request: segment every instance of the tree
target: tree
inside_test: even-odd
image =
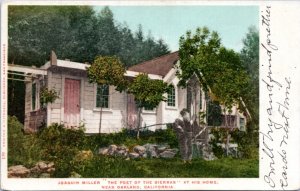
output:
[[[9,6],[8,11],[8,62],[14,64],[39,67],[49,60],[49,54],[52,50],[55,51],[59,59],[68,59],[78,62],[87,62],[92,63],[97,55],[108,56],[118,56],[127,67],[149,59],[165,54],[169,52],[167,45],[163,42],[157,42],[153,39],[155,45],[152,53],[145,51],[146,39],[139,40],[128,27],[123,27],[117,24],[109,7],[105,7],[98,15],[91,6]],[[15,107],[9,107],[9,115],[18,115],[19,120],[23,122],[24,114],[24,109],[25,87],[23,82],[13,82],[9,80],[9,98],[9,104]],[[139,32],[143,36],[142,27]],[[23,91],[22,95],[17,91]]]
[[[125,68],[121,62],[117,57],[103,56],[98,56],[96,58],[91,66],[87,68],[87,73],[89,80],[90,83],[95,83],[99,86],[100,86],[101,95],[103,95],[104,90],[105,86],[103,85],[111,85],[115,86],[117,91],[121,91],[125,90],[126,86],[126,81],[124,77],[125,69]],[[101,133],[102,111],[103,106],[103,102],[104,101],[100,100],[100,116],[99,129],[99,133]],[[102,96],[99,98],[102,99]]]
[[[130,93],[134,95],[136,104],[138,108],[138,119],[137,134],[137,138],[139,138],[139,133],[141,120],[141,116],[142,108],[154,108],[158,106],[161,101],[166,101],[167,98],[163,95],[169,91],[169,87],[166,83],[161,80],[151,80],[148,76],[147,74],[139,74],[128,87],[128,93]]]
[[[197,28],[195,34],[193,34],[189,31],[187,32],[185,37],[181,36],[179,43],[180,46],[179,51],[180,62],[179,66],[181,70],[176,74],[180,79],[180,85],[186,85],[187,81],[194,75],[196,75],[200,82],[204,90],[210,94],[213,101],[217,101],[221,104],[225,106],[223,112],[227,112],[232,113],[231,109],[233,105],[242,105],[243,95],[246,90],[248,82],[248,76],[243,68],[238,54],[222,46],[221,41],[217,32],[210,32],[207,27]],[[228,147],[230,136],[229,132],[227,132],[227,153],[228,151]],[[225,117],[225,124],[227,124],[227,117]]]
[[[259,121],[259,32],[255,27],[251,26],[249,28],[245,38],[243,41],[244,45],[240,53],[241,62],[250,78],[249,82],[247,86],[247,91],[245,91],[243,98],[244,102],[252,116],[252,120],[247,122],[247,136],[243,137],[245,147],[243,149],[247,150],[248,153],[257,153],[257,149],[259,145],[258,137]]]
[[[180,80],[180,85],[185,86],[188,80],[194,75],[196,75],[200,82],[204,90],[210,93],[214,99],[230,109],[235,104],[239,104],[242,100],[243,94],[248,81],[248,77],[241,64],[239,57],[239,55],[232,50],[227,49],[221,45],[221,40],[216,32],[210,32],[208,28],[205,27],[197,29],[194,35],[189,31],[187,32],[185,37],[181,37],[179,42],[180,46],[179,50],[180,64],[179,66],[181,70],[177,74]]]
[[[241,62],[250,78],[244,97],[245,104],[247,105],[250,112],[251,112],[253,121],[256,126],[255,128],[258,129],[259,113],[259,34],[257,29],[253,26],[248,29],[248,33],[246,34],[246,38],[243,40],[244,46],[240,53]]]

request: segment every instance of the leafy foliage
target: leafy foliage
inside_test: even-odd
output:
[[[259,35],[258,30],[254,27],[250,27],[245,39],[243,40],[244,46],[240,54],[241,62],[250,78],[250,80],[248,84],[247,85],[247,92],[244,93],[243,99],[247,107],[251,114],[252,120],[254,121],[255,129],[258,129],[259,117]]]
[[[47,87],[43,87],[42,89],[41,87],[40,94],[40,103],[42,106],[46,106],[44,105],[48,103],[53,103],[58,97],[59,99],[58,93],[53,89],[49,90]]]
[[[65,129],[62,125],[54,124],[35,135],[26,135],[22,133],[22,126],[15,117],[9,117],[8,126],[9,139],[8,158],[9,165],[15,165],[22,164],[30,168],[37,162],[41,160],[54,160],[56,172],[52,175],[57,178],[62,177],[69,177],[76,172],[86,178],[91,177],[93,178],[102,177],[118,178],[123,177],[258,177],[258,159],[247,159],[241,160],[228,158],[220,159],[213,161],[205,161],[201,159],[194,159],[192,164],[183,164],[181,158],[167,159],[150,159],[126,160],[116,157],[109,157],[98,155],[98,148],[106,146],[110,144],[124,144],[130,147],[138,144],[142,145],[146,143],[167,143],[173,148],[178,146],[176,136],[171,128],[154,132],[148,131],[141,131],[141,139],[135,139],[135,131],[125,130],[123,132],[103,135],[104,136],[94,135],[86,136],[81,129],[77,130]]]
[[[219,104],[219,102],[215,101],[209,101],[207,107],[208,107],[207,110],[207,120],[208,120],[207,122],[209,126],[220,126],[222,122],[222,112],[221,108]]]
[[[8,6],[8,62],[14,64],[39,67],[49,60],[49,54],[51,50],[55,51],[59,59],[68,59],[78,62],[87,62],[92,63],[96,56],[117,56],[127,67],[138,63],[147,60],[169,53],[168,46],[161,40],[155,40],[150,35],[146,38],[142,31],[142,27],[139,35],[136,34],[125,25],[118,24],[109,8],[105,7],[100,13],[96,13],[92,7],[88,6]],[[9,115],[17,115],[18,119],[24,121],[24,109],[25,91],[24,83],[18,82],[9,82],[9,100]]]
[[[176,74],[180,79],[180,84],[185,86],[187,82],[194,74],[197,76],[205,91],[209,91],[214,99],[229,108],[230,108],[235,104],[239,103],[244,92],[248,81],[248,77],[241,64],[239,57],[239,55],[232,50],[227,49],[221,45],[221,40],[216,32],[210,32],[208,28],[204,27],[202,28],[198,28],[193,36],[190,31],[187,32],[185,38],[183,35],[180,39],[179,57],[180,57],[180,66],[181,71]]]
[[[50,51],[54,50],[59,58],[63,59],[66,58],[79,62],[92,62],[97,55],[108,56],[117,55],[127,66],[135,64],[164,54],[169,53],[168,47],[161,39],[156,41],[150,35],[145,39],[141,26],[139,30],[139,35],[135,35],[128,27],[117,24],[112,12],[109,7],[105,7],[97,14],[92,7],[88,6],[9,6],[8,14],[9,56],[9,62],[14,62],[23,65],[29,64],[39,66],[45,63],[49,56]],[[143,49],[143,52],[136,52],[137,49]]]
[[[41,142],[42,149],[41,151],[43,159],[47,161],[51,161],[55,163],[56,169],[54,176],[59,177],[68,177],[74,169],[73,164],[72,166],[73,161],[78,153],[83,147],[85,140],[85,135],[82,129],[75,130],[66,128],[62,125],[54,124],[46,128],[45,128],[40,132],[38,137]]]
[[[28,167],[34,164],[40,160],[42,156],[41,155],[41,150],[40,143],[36,136],[36,135],[31,134],[27,135],[23,133],[23,126],[18,120],[15,116],[8,116],[8,138],[7,136],[8,142],[8,165],[16,165],[23,164]]]
[[[149,78],[147,74],[139,74],[128,87],[128,92],[134,95],[136,103],[139,108],[145,107],[150,108],[154,108],[162,101],[166,101],[167,98],[163,94],[168,92],[169,88],[168,84],[164,82],[161,80],[153,80]]]
[[[254,159],[258,159],[259,157],[259,153],[258,136],[259,136],[258,132],[252,132],[252,128],[250,128],[254,125],[248,123],[253,123],[253,121],[251,121],[247,123],[248,130],[247,132],[241,131],[233,131],[231,134],[233,140],[237,143],[238,143],[238,148],[242,158]]]
[[[166,83],[161,80],[151,80],[148,76],[147,74],[139,74],[128,87],[128,93],[130,93],[134,95],[135,101],[138,108],[138,123],[137,128],[138,132],[137,134],[137,138],[139,138],[139,134],[141,114],[142,108],[154,108],[158,106],[161,101],[166,101],[167,98],[163,95],[168,92],[170,88],[167,83]]]
[[[123,65],[120,60],[116,57],[104,56],[97,56],[92,65],[91,66],[87,68],[87,74],[90,82],[95,83],[99,85],[111,85],[115,86],[117,90],[121,91],[125,89],[126,87],[126,82],[124,76],[125,71],[126,71]]]

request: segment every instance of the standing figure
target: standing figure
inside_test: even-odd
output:
[[[192,158],[192,126],[193,120],[190,120],[190,117],[188,111],[185,109],[183,109],[180,113],[182,117],[179,118],[175,120],[174,125],[173,127],[177,134],[179,145],[180,153],[183,161],[186,162],[190,162]]]

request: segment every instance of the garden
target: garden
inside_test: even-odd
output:
[[[161,177],[165,178],[172,177],[218,177],[222,178],[239,177],[241,178],[258,177],[258,160],[257,153],[250,156],[246,155],[238,158],[228,157],[219,153],[217,159],[209,161],[199,158],[194,158],[190,164],[183,163],[178,153],[172,158],[145,158],[141,157],[136,159],[119,156],[103,155],[99,154],[99,149],[113,144],[118,145],[126,145],[130,152],[136,145],[155,144],[167,144],[171,148],[177,148],[178,146],[176,135],[170,127],[165,130],[149,131],[141,131],[139,140],[136,137],[136,132],[127,130],[118,133],[110,134],[85,135],[83,127],[76,130],[64,128],[62,125],[54,124],[46,128],[41,129],[38,133],[32,134],[25,134],[23,131],[23,125],[18,121],[16,117],[9,117],[8,122],[8,167],[22,165],[26,172],[21,177],[59,177],[63,178],[72,177],[94,177],[108,177],[112,178],[127,177],[157,177]],[[254,148],[247,148],[251,150],[258,150]],[[10,177],[14,177],[13,173]]]

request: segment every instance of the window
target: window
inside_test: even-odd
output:
[[[36,108],[36,85],[34,82],[32,85],[32,99],[31,97],[32,103],[32,110],[35,110]]]
[[[200,96],[199,109],[202,110],[202,91],[200,89]]]
[[[109,108],[109,86],[107,85],[99,85],[97,86],[96,103],[96,107]]]
[[[240,118],[240,129],[241,131],[245,131],[245,119],[244,118]]]
[[[173,85],[171,85],[171,89],[169,94],[168,95],[167,102],[167,106],[175,107],[175,102],[176,98],[175,89]]]

